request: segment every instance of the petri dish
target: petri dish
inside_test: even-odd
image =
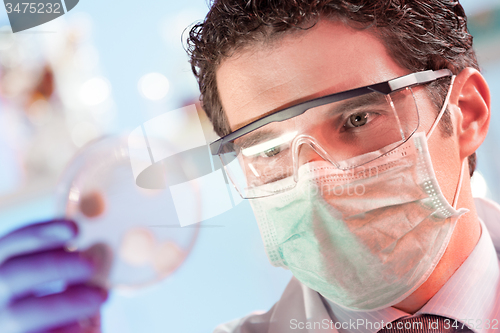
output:
[[[199,231],[198,224],[181,227],[168,185],[154,189],[142,188],[136,184],[136,178],[133,173],[127,143],[127,136],[114,136],[101,138],[90,143],[79,151],[70,162],[60,178],[57,190],[57,214],[73,220],[78,224],[80,232],[77,238],[67,246],[70,251],[78,250],[98,261],[100,269],[93,282],[107,288],[136,289],[158,282],[175,272],[186,260],[196,241]],[[162,178],[163,184],[188,178],[184,173],[186,162],[174,156],[166,163],[176,167],[155,170]],[[192,209],[192,214],[201,214],[201,200],[198,189],[193,185],[184,189],[189,192],[184,196],[188,201],[185,206]]]

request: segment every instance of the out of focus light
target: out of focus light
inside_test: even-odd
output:
[[[167,78],[163,75],[159,73],[150,73],[145,75],[139,80],[138,89],[142,96],[150,100],[160,100],[165,97],[168,92],[169,88],[169,82]]]
[[[87,105],[92,106],[97,105],[105,101],[109,97],[111,89],[110,85],[106,79],[100,77],[96,77],[87,81],[81,86],[79,95],[82,102]]]
[[[0,50],[5,50],[11,47],[14,41],[14,39],[12,31],[9,26],[3,26],[1,27],[0,28]]]
[[[166,241],[168,242],[162,243],[157,245],[155,249],[155,254],[153,260],[153,264],[157,272],[163,275],[169,274],[177,268],[182,262],[186,255],[182,249],[174,242]]]
[[[28,72],[23,72],[19,73],[15,71],[8,71],[3,78],[3,87],[2,96],[11,98],[18,97],[22,92],[27,90],[30,83],[30,78]]]
[[[49,122],[51,117],[51,104],[47,100],[43,99],[38,99],[29,106],[28,111],[29,117],[33,124],[40,126],[45,124]]]
[[[97,138],[99,134],[98,130],[95,125],[89,122],[80,122],[75,126],[71,132],[71,137],[74,144],[78,147],[82,146],[93,139]]]
[[[486,197],[488,192],[488,187],[484,177],[483,176],[480,172],[476,170],[473,175],[471,179],[471,185],[472,193],[473,197]]]
[[[145,228],[141,228],[137,227],[127,231],[123,238],[119,254],[124,261],[131,265],[138,266],[148,264],[151,260],[155,252],[154,250],[155,238],[151,231]]]

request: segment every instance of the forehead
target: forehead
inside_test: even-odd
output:
[[[409,73],[409,71],[399,66],[388,53],[381,40],[367,30],[356,30],[341,23],[323,20],[309,30],[290,33],[272,43],[256,42],[222,61],[216,72],[217,87],[222,104],[232,131],[269,113],[311,98],[384,81]]]

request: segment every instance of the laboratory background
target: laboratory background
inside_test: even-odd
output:
[[[65,197],[61,194],[68,186],[68,165],[74,165],[76,156],[103,137],[124,139],[136,131],[156,123],[156,130],[170,126],[165,140],[175,142],[202,126],[207,144],[213,137],[201,112],[182,115],[174,111],[195,104],[199,97],[197,85],[191,70],[185,50],[186,28],[203,19],[208,9],[209,2],[200,0],[91,1],[81,0],[76,7],[61,17],[36,27],[13,34],[5,8],[0,9],[0,236],[19,226],[64,215]],[[139,289],[112,289],[108,300],[102,310],[102,332],[107,333],[171,332],[184,333],[211,332],[218,324],[240,317],[254,311],[267,311],[279,298],[292,275],[286,270],[272,267],[268,262],[254,217],[248,202],[239,200],[230,189],[223,197],[230,199],[224,207],[207,214],[197,223],[189,222],[190,234],[189,253],[159,281]],[[485,197],[500,202],[500,155],[498,149],[500,142],[500,3],[496,0],[463,0],[481,69],[491,89],[492,101],[491,126],[486,140],[479,150],[477,170],[473,178],[474,196]],[[222,196],[194,187],[192,194],[182,201],[185,206],[178,214],[191,212],[190,205],[213,208],[212,201]],[[214,177],[222,172],[214,160],[201,161],[193,158],[182,157],[170,163],[181,163],[184,170],[195,170],[207,161],[211,165]],[[162,233],[175,233],[174,225],[183,219],[173,214]],[[178,207],[176,202],[165,202],[161,209],[174,212]],[[88,168],[93,168],[83,163],[77,169],[89,177],[95,176]],[[134,202],[127,202],[128,209],[134,209]]]

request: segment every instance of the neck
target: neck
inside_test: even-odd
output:
[[[470,187],[470,177],[464,176],[461,193],[456,207],[469,209],[469,212],[461,216],[458,221],[447,248],[441,259],[431,275],[418,289],[403,301],[393,306],[395,308],[413,314],[425,305],[445,284],[468,257],[475,247],[479,240],[481,233],[481,229],[478,217],[476,211]]]

